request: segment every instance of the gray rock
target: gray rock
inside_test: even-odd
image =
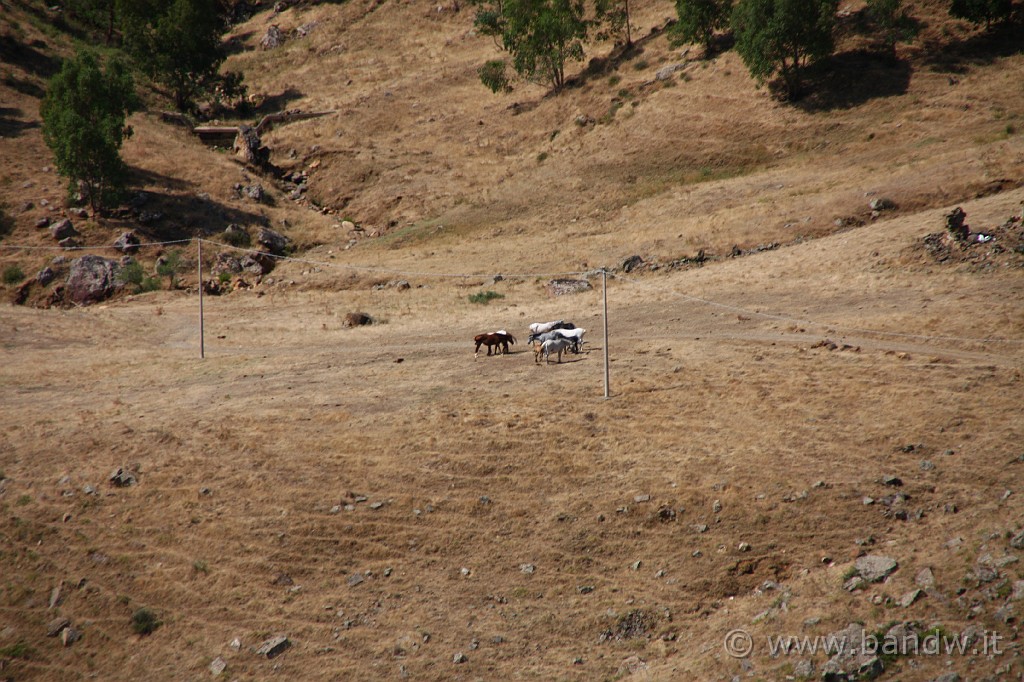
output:
[[[34,224],[37,229],[43,229],[49,227],[51,222],[49,217],[45,216],[38,219]]]
[[[814,677],[815,671],[814,661],[811,659],[801,659],[793,666],[793,674],[798,679],[809,679]]]
[[[275,259],[262,253],[248,253],[239,262],[242,271],[262,276],[272,271],[275,266]]]
[[[624,272],[629,273],[644,263],[644,261],[642,257],[638,255],[632,255],[624,260],[621,267]]]
[[[853,576],[843,583],[843,589],[849,592],[853,592],[867,584],[863,578],[859,576]]]
[[[36,277],[36,280],[39,285],[44,287],[48,285],[56,278],[57,274],[51,267],[47,266],[40,270]]]
[[[69,626],[60,631],[60,641],[64,647],[68,647],[75,642],[81,639],[81,633],[73,627]]]
[[[922,460],[920,463],[920,469],[923,471],[930,471],[935,469],[935,465],[932,461],[928,460]]]
[[[457,664],[462,664],[468,662],[468,658],[461,652],[457,652],[453,657],[453,662]]]
[[[900,607],[906,608],[910,606],[918,600],[924,593],[921,589],[915,589],[905,594],[900,598],[899,603]]]
[[[75,304],[86,305],[104,300],[114,294],[122,285],[117,279],[119,267],[116,261],[93,255],[86,255],[73,261],[65,287],[65,294],[68,301]]]
[[[274,230],[265,227],[260,230],[257,241],[266,251],[274,255],[283,255],[290,241],[288,237]]]
[[[70,219],[64,218],[49,227],[52,238],[59,241],[71,237],[79,236],[80,233],[75,229]]]
[[[934,587],[935,583],[934,575],[930,567],[925,567],[918,572],[915,577],[915,584],[922,588],[927,589]]]
[[[898,477],[894,475],[886,475],[882,477],[882,483],[887,486],[895,487],[899,487],[903,485],[903,481]]]
[[[863,626],[852,622],[847,628],[830,634],[826,638],[831,650],[837,650],[836,654],[822,666],[822,682],[845,682],[852,679],[872,680],[879,676],[885,670],[882,661],[872,653],[862,651],[860,647],[865,638]]]
[[[582,279],[559,278],[548,281],[547,288],[550,295],[559,296],[579,293],[590,290],[593,288],[589,281]]]
[[[210,663],[209,668],[210,671],[213,676],[218,676],[226,670],[227,664],[221,657],[217,657]]]
[[[1014,548],[1024,550],[1024,530],[1022,530],[1014,536],[1012,538],[1010,541],[1010,545]]]
[[[881,197],[870,200],[869,204],[870,208],[875,211],[891,210],[896,208],[896,204],[892,199],[885,197]]]
[[[673,64],[663,67],[657,71],[655,76],[656,80],[661,81],[668,80],[675,73],[685,68],[687,64],[683,63],[676,63],[678,64]]]
[[[271,659],[279,655],[291,646],[290,640],[285,636],[275,636],[263,642],[260,647],[255,651],[256,655],[265,657]]]
[[[898,568],[898,562],[894,559],[890,557],[882,555],[867,555],[857,559],[855,565],[858,575],[868,582],[878,582],[883,580]]]
[[[365,579],[363,575],[359,573],[354,573],[346,579],[347,584],[351,587],[355,587],[364,582]]]
[[[1010,596],[1011,600],[1018,601],[1024,598],[1024,580],[1016,580],[1013,584],[1012,592]]]
[[[135,232],[130,230],[120,235],[113,245],[114,248],[124,254],[134,254],[139,250],[139,246],[141,242],[139,238]]]
[[[47,637],[56,637],[66,628],[70,626],[70,622],[69,618],[59,617],[50,621],[47,625]]]
[[[110,475],[109,479],[112,484],[117,487],[128,487],[137,484],[137,476],[131,471],[124,468],[118,468]]]
[[[954,672],[947,672],[934,679],[932,682],[961,682],[961,677],[958,673]]]
[[[285,35],[281,30],[278,25],[274,24],[269,27],[266,33],[260,41],[260,48],[264,50],[275,49],[283,45],[285,39]]]
[[[250,199],[261,203],[267,200],[267,195],[265,190],[262,185],[257,183],[252,185],[243,186],[241,190],[242,195]]]
[[[717,499],[713,501],[712,508],[713,513],[720,513],[723,507],[721,501]]]

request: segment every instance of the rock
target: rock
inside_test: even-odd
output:
[[[72,250],[77,249],[81,247],[81,242],[74,237],[68,237],[57,242],[59,246],[67,250]]]
[[[1022,530],[1010,539],[1010,544],[1013,548],[1018,549],[1024,550],[1024,530]]]
[[[353,573],[346,579],[346,583],[351,587],[357,586],[362,583],[365,579],[363,575],[359,573]]]
[[[274,268],[276,263],[274,257],[261,253],[248,253],[238,262],[242,271],[262,276],[271,272]]]
[[[66,628],[70,626],[70,622],[69,618],[59,617],[50,621],[47,625],[47,637],[56,637]]]
[[[748,552],[752,549],[750,544],[745,542],[741,542],[738,546],[738,551],[743,552]]]
[[[634,255],[625,259],[622,264],[621,267],[624,272],[629,273],[636,269],[644,263],[644,261],[642,257],[638,255]]]
[[[529,574],[533,574],[536,569],[534,565],[525,563],[524,564],[520,564],[519,568],[522,573]]]
[[[580,279],[558,278],[549,281],[547,285],[548,293],[552,296],[559,296],[578,293],[591,290],[592,287],[588,280]]]
[[[227,664],[221,657],[217,657],[210,663],[209,668],[210,671],[213,676],[218,676],[226,670]]]
[[[1010,599],[1016,601],[1024,599],[1024,580],[1016,580],[1013,584]]]
[[[462,664],[468,662],[468,658],[461,652],[457,652],[453,657],[453,662],[457,664]]]
[[[894,487],[900,487],[903,485],[903,481],[899,477],[892,475],[886,475],[882,477],[882,481],[883,485]]]
[[[859,576],[868,582],[878,582],[885,579],[898,567],[898,562],[894,559],[890,557],[882,555],[867,555],[857,559],[855,563],[855,568]]]
[[[931,568],[925,567],[919,571],[915,577],[915,584],[924,589],[928,589],[934,587],[935,583],[934,575]]]
[[[81,633],[77,630],[70,626],[69,626],[60,631],[60,641],[64,647],[68,647],[75,642],[81,639]]]
[[[38,219],[33,225],[38,229],[43,229],[49,227],[51,222],[49,217],[45,216]]]
[[[241,191],[242,195],[250,199],[261,203],[267,200],[268,197],[263,186],[257,183],[255,184],[242,187]]]
[[[285,36],[278,25],[274,24],[269,27],[266,33],[260,41],[260,48],[264,50],[275,49],[284,44]]]
[[[814,677],[815,671],[814,661],[811,659],[801,659],[793,666],[793,674],[798,679],[809,679]]]
[[[71,237],[79,236],[80,233],[75,229],[70,219],[65,218],[50,226],[50,233],[53,238],[54,239],[59,241]]]
[[[86,208],[80,207],[75,207],[68,209],[68,213],[82,219],[86,219],[88,216],[88,212]]]
[[[36,282],[41,286],[47,286],[56,278],[57,274],[50,266],[45,267],[36,274]]]
[[[648,667],[647,663],[637,655],[633,655],[623,660],[618,669],[617,676],[624,677],[628,675],[633,675],[647,671]]]
[[[134,254],[139,250],[140,240],[134,231],[129,230],[120,235],[113,245],[115,249],[124,254]]]
[[[237,246],[243,246],[250,244],[250,237],[248,232],[240,225],[236,223],[231,223],[223,232],[224,239],[230,244]]]
[[[260,231],[257,237],[257,242],[268,252],[274,255],[283,255],[290,241],[288,237],[274,230],[263,227]]]
[[[274,658],[282,653],[291,646],[290,640],[285,636],[275,636],[263,642],[259,648],[254,652],[259,656],[264,656],[269,659]]]
[[[915,589],[903,595],[898,602],[901,607],[906,608],[910,606],[914,603],[925,593],[920,589]]]
[[[853,576],[843,583],[843,589],[849,592],[853,592],[867,584],[864,579],[859,576]]]
[[[875,211],[891,210],[896,208],[896,203],[891,199],[886,197],[874,198],[869,202],[870,208]]]
[[[712,508],[713,513],[717,514],[721,512],[723,507],[721,501],[717,499],[713,501]]]
[[[373,324],[373,320],[368,314],[360,312],[351,312],[346,314],[342,324],[347,327],[353,327]]]
[[[659,81],[664,81],[669,79],[675,73],[687,67],[685,63],[678,63],[665,66],[658,70],[655,75],[655,79]]]
[[[137,484],[137,478],[135,474],[129,470],[122,468],[118,468],[110,475],[109,479],[112,484],[117,487],[128,487]]]
[[[62,599],[62,591],[63,581],[56,586],[55,586],[51,592],[48,608],[52,609],[59,605]]]
[[[261,168],[268,164],[270,151],[267,147],[263,146],[258,132],[252,126],[242,125],[239,129],[233,144],[233,149],[237,156],[241,157],[245,163]]]
[[[826,641],[831,642],[838,651],[833,657],[823,665],[821,680],[825,682],[845,682],[849,680],[871,680],[879,676],[884,670],[884,665],[880,659],[872,653],[861,650],[861,646],[865,639],[863,627],[853,622],[846,629],[827,635]]]
[[[86,255],[73,261],[65,287],[66,299],[72,304],[86,305],[103,300],[114,294],[122,285],[116,278],[119,268],[116,261],[93,255]]]
[[[922,460],[920,463],[920,469],[923,471],[930,471],[935,469],[935,464],[929,460]]]

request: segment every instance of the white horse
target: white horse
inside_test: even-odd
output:
[[[572,340],[564,338],[553,339],[542,342],[535,342],[534,346],[535,358],[535,363],[539,364],[541,355],[545,357],[545,364],[549,363],[550,354],[557,353],[557,362],[560,363],[562,354],[565,351],[572,345]]]
[[[572,348],[573,352],[578,354],[581,350],[583,342],[583,336],[587,330],[580,328],[572,329],[555,329],[549,332],[542,334],[531,334],[528,340],[528,343],[538,342],[543,343],[549,340],[557,339],[561,338],[568,339],[572,342]]]
[[[532,334],[542,334],[550,331],[558,325],[563,324],[563,320],[554,321],[545,323],[533,323],[528,326]]]

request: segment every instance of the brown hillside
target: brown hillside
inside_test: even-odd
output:
[[[806,100],[785,104],[754,87],[734,52],[706,61],[669,45],[663,30],[674,8],[646,2],[635,8],[641,52],[617,63],[595,63],[559,95],[528,84],[494,97],[475,78],[494,45],[472,33],[472,10],[410,2],[302,3],[274,16],[268,8],[234,29],[230,68],[243,70],[260,115],[291,108],[332,114],[276,126],[262,137],[277,169],[310,174],[304,196],[162,121],[155,93],[123,152],[156,219],[140,225],[137,213],[74,220],[87,247],[101,254],[128,227],[149,240],[218,235],[229,223],[281,230],[298,248],[252,288],[204,299],[205,359],[200,360],[195,243],[179,247],[187,262],[177,287],[64,310],[2,304],[0,318],[0,680],[169,680],[824,679],[828,655],[770,654],[768,638],[828,635],[860,622],[870,635],[898,624],[923,636],[974,637],[963,653],[888,655],[864,670],[887,680],[1022,680],[1018,622],[1024,603],[1024,445],[1024,252],[1019,39],[1013,28],[986,34],[946,18],[940,4],[913,4],[923,33],[887,64],[856,31],[858,6],[845,7],[842,46]],[[64,189],[39,134],[38,97],[70,43],[38,4],[0,0],[0,191],[6,220],[0,268],[16,265],[31,279],[60,252],[36,220],[64,216]],[[528,323],[565,318],[587,329],[585,352],[538,365],[526,341]],[[863,555],[891,556],[899,566],[883,581],[844,588]],[[518,337],[510,355],[474,358],[472,337],[502,327]],[[552,298],[546,273],[585,271],[594,290]],[[945,232],[945,215],[958,204],[981,241],[955,242]],[[602,335],[600,267],[608,267],[609,340]],[[257,47],[272,23],[292,37],[274,51]],[[149,609],[161,624],[148,636],[132,630],[139,609]],[[235,184],[263,184],[271,198],[262,204],[238,193]],[[81,638],[47,637],[48,626],[63,617]],[[724,643],[744,643],[738,629],[753,637],[750,656],[731,656]],[[291,645],[273,658],[256,652],[278,634]],[[367,312],[375,323],[350,329],[346,313]],[[610,358],[611,399],[603,399],[604,353]],[[481,306],[467,298],[486,289],[503,296]],[[30,302],[44,300],[53,286],[30,285]],[[136,477],[124,488],[109,479],[118,468]],[[895,205],[873,215],[869,202],[884,197]],[[684,65],[666,82],[655,74],[672,63]],[[619,265],[634,254],[645,263],[627,273]],[[138,256],[149,270],[159,252],[147,248]],[[218,249],[205,242],[206,267]]]

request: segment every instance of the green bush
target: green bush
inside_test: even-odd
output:
[[[8,285],[12,285],[20,283],[25,277],[24,273],[19,265],[13,264],[4,268],[2,278],[3,276],[3,282]]]
[[[504,298],[504,295],[491,290],[488,290],[475,293],[468,296],[468,302],[486,305],[493,299],[497,299]]]
[[[155,631],[162,623],[157,618],[155,614],[150,610],[146,608],[140,608],[133,613],[132,620],[133,631],[142,636],[148,635]]]
[[[136,293],[142,293],[156,290],[160,288],[160,283],[158,279],[147,276],[141,264],[137,261],[133,260],[122,268],[119,274],[119,278],[123,283],[134,285]]]

